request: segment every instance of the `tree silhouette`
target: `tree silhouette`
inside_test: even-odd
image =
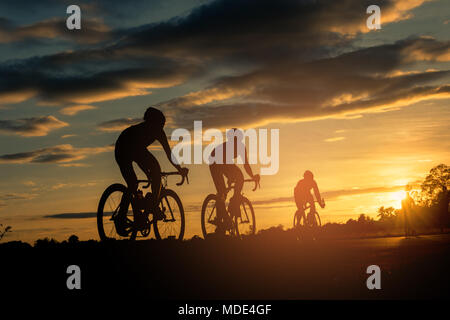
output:
[[[436,204],[440,196],[447,194],[450,184],[450,166],[443,164],[441,164],[431,169],[429,175],[427,176],[422,184],[422,192],[424,196],[426,204],[432,206],[430,205]],[[448,209],[448,196],[446,205]]]
[[[383,206],[378,209],[378,216],[380,221],[382,222],[389,221],[394,218],[395,218],[395,208],[391,207],[386,208]]]

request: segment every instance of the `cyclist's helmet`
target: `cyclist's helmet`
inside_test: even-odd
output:
[[[303,177],[307,180],[312,180],[314,178],[313,174],[310,170],[306,170],[303,175]]]
[[[229,129],[226,133],[228,140],[230,140],[231,141],[234,137],[235,141],[243,141],[244,137],[243,131],[241,129],[235,128]]]
[[[159,110],[153,107],[149,107],[146,111],[144,115],[144,120],[149,122],[152,124],[158,125],[162,127],[164,127],[166,120],[166,119],[163,113]]]

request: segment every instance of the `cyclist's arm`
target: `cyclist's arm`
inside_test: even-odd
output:
[[[165,133],[162,129],[160,135],[157,139],[161,144],[165,152],[168,159],[173,166],[179,171],[181,170],[181,166],[173,161],[171,155],[171,151],[166,134]]]
[[[322,203],[322,198],[320,193],[316,182],[314,180],[313,186],[314,192],[316,199],[319,203]]]
[[[244,168],[248,175],[252,178],[254,178],[254,175],[250,166],[248,162],[248,159],[247,152],[248,151],[244,150]]]

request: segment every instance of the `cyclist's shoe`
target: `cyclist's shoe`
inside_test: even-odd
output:
[[[153,218],[155,221],[164,220],[166,217],[164,213],[163,213],[159,207],[156,207],[153,211]]]
[[[141,211],[140,210],[136,212],[135,211],[134,217],[135,221],[134,221],[137,228],[139,229],[143,229],[145,228],[148,221],[147,215]]]
[[[223,224],[219,224],[218,226],[217,224],[217,227],[215,231],[216,234],[220,235],[224,235],[226,231],[226,229],[224,225]]]
[[[232,230],[234,228],[234,224],[232,218],[230,216],[226,216],[226,217],[223,222],[222,225],[226,232],[227,231]]]
[[[223,221],[220,219],[216,217],[212,222],[211,220],[211,224],[216,225],[216,228],[215,233],[218,234],[226,234],[224,233],[232,229],[233,229],[234,225],[232,219],[227,215],[225,219]]]
[[[242,197],[236,195],[231,198],[230,201],[228,208],[229,211],[232,217],[240,217],[241,212],[240,211],[240,205],[242,201]]]
[[[126,213],[124,214],[119,212],[119,214],[113,219],[115,226],[116,231],[119,236],[126,237],[129,235],[130,230],[131,230],[127,220]]]

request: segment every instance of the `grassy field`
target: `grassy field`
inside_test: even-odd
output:
[[[449,298],[450,234],[426,235],[411,238],[395,237],[338,240],[326,239],[315,241],[297,241],[290,232],[275,229],[242,240],[215,238],[190,240],[181,242],[169,240],[161,241],[152,240],[132,242],[126,241],[116,241],[104,243],[93,241],[56,242],[45,240],[37,241],[34,246],[19,241],[0,244],[2,285],[4,292],[21,295],[27,294],[84,295],[91,296],[117,293],[142,294],[154,299],[386,299]],[[68,290],[66,286],[67,267],[74,264],[81,268],[81,291]],[[381,290],[368,290],[366,286],[367,275],[366,270],[369,265],[378,265],[381,269]]]

